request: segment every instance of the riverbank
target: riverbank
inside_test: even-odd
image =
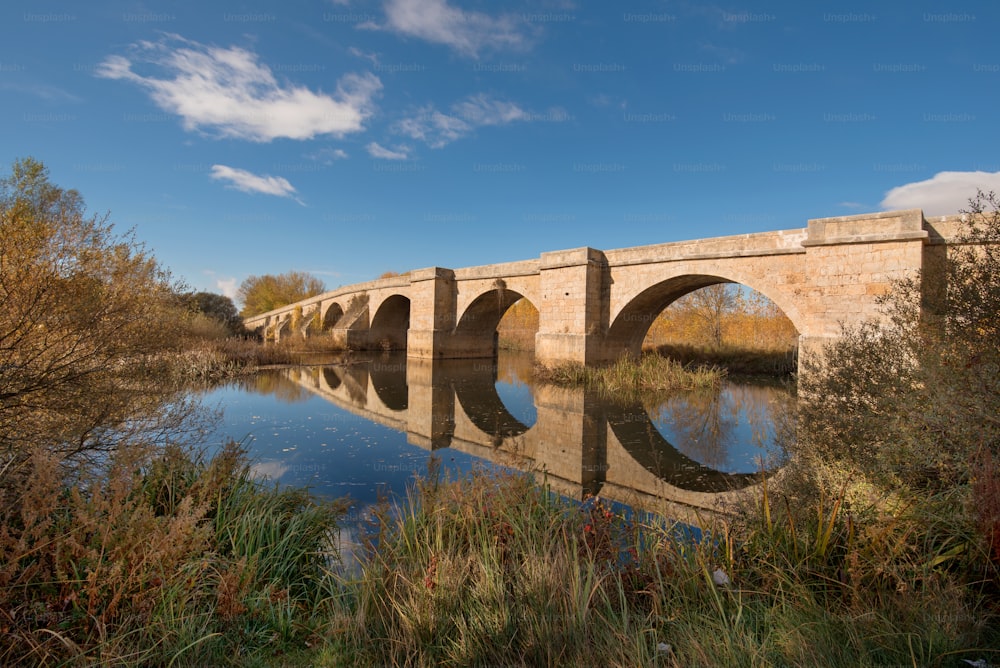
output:
[[[456,480],[422,479],[402,508],[384,507],[378,514],[378,530],[369,540],[358,578],[343,578],[323,647],[302,655],[315,665],[623,665],[698,666],[750,665],[839,666],[878,665],[962,665],[961,658],[991,660],[999,639],[995,607],[957,571],[934,566],[948,557],[942,547],[928,554],[920,543],[933,516],[954,499],[932,498],[888,522],[864,521],[845,512],[840,498],[799,510],[760,494],[735,519],[706,526],[703,541],[656,515],[620,516],[596,498],[579,505],[562,500],[524,476],[479,473]]]
[[[599,498],[574,503],[551,492],[543,477],[477,470],[450,480],[435,469],[416,482],[407,500],[379,505],[351,570],[339,568],[336,529],[346,505],[314,502],[303,490],[281,489],[253,481],[247,459],[232,446],[210,462],[174,449],[140,467],[122,459],[116,473],[98,485],[59,493],[57,481],[39,460],[30,493],[37,499],[19,518],[6,518],[3,609],[0,660],[11,665],[78,662],[124,665],[648,665],[675,666],[764,665],[964,665],[962,659],[991,661],[1000,642],[997,579],[954,510],[966,502],[957,491],[904,500],[891,513],[848,511],[843,496],[802,504],[761,488],[725,519],[706,523],[699,537],[655,514],[619,514]]]

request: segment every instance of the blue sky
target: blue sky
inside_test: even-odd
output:
[[[3,172],[16,157],[33,156],[46,163],[56,184],[79,189],[93,212],[109,212],[118,230],[132,229],[165,266],[192,288],[230,294],[249,275],[310,271],[332,288],[374,278],[383,272],[438,266],[454,268],[537,257],[543,251],[588,246],[603,249],[806,226],[807,219],[918,206],[930,215],[958,212],[978,186],[1000,190],[999,115],[1000,54],[995,41],[1000,5],[993,0],[958,2],[766,2],[755,4],[672,2],[474,2],[467,0],[304,0],[295,3],[139,2],[34,2],[7,0],[0,11],[0,147]]]

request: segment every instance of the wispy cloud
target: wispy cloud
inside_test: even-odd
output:
[[[335,161],[347,159],[349,156],[345,150],[338,148],[332,148],[326,147],[308,154],[304,157],[320,162],[327,165],[333,164]]]
[[[28,94],[42,99],[48,102],[59,103],[78,103],[83,101],[82,98],[59,87],[41,83],[20,84],[16,83],[0,83],[0,90],[9,90],[15,92]]]
[[[127,81],[147,90],[154,103],[167,112],[178,114],[187,130],[210,130],[223,137],[265,142],[278,138],[307,139],[320,135],[340,136],[363,130],[365,121],[373,112],[373,100],[382,88],[381,81],[374,74],[347,74],[339,80],[335,95],[316,93],[305,87],[278,81],[268,66],[260,63],[256,54],[239,47],[225,48],[205,45],[174,35],[168,35],[156,42],[142,41],[132,46],[130,57],[114,55],[108,57],[98,66],[97,75],[104,78]],[[151,66],[160,71],[160,76],[139,74],[132,68],[137,65]]]
[[[432,106],[421,107],[413,116],[397,122],[393,127],[396,132],[426,143],[433,148],[440,148],[471,133],[478,127],[504,125],[519,121],[531,120],[531,115],[514,103],[493,98],[484,94],[479,94],[468,98],[452,105],[449,113],[440,112]]]
[[[481,12],[465,10],[449,5],[447,0],[387,0],[385,4],[386,24],[378,26],[371,24],[364,26],[373,29],[381,29],[447,46],[464,55],[475,58],[484,50],[523,49],[531,40],[531,25],[517,14],[505,14],[494,16]]]
[[[968,171],[969,172],[946,171],[937,173],[930,179],[906,184],[889,190],[880,204],[883,210],[921,208],[925,215],[944,215],[953,214],[968,207],[969,200],[975,196],[977,189],[988,191],[1000,191],[1000,172]]]
[[[405,160],[409,157],[405,147],[397,147],[393,149],[386,148],[375,142],[371,142],[365,147],[371,157],[388,160]]]
[[[356,47],[350,47],[348,51],[351,55],[371,62],[373,66],[379,66],[379,57],[377,53],[364,51]]]
[[[256,175],[248,171],[219,164],[214,164],[211,169],[210,178],[229,182],[228,187],[247,193],[257,193],[290,198],[303,205],[302,201],[298,199],[296,190],[289,181],[282,177]]]

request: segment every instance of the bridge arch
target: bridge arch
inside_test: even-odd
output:
[[[273,326],[273,340],[276,342],[280,341],[282,338],[291,334],[291,330],[290,326],[291,320],[291,316],[283,317],[276,321]]]
[[[503,316],[512,305],[526,297],[520,293],[500,286],[495,289],[481,294],[471,302],[461,315],[456,325],[455,333],[461,335],[474,335],[493,336]]]
[[[760,280],[729,270],[723,272],[701,273],[686,273],[654,283],[628,299],[611,321],[605,341],[607,349],[614,357],[626,353],[638,356],[641,352],[642,342],[656,317],[672,303],[691,292],[717,284],[738,284],[757,291],[772,301],[791,321],[798,332],[802,334],[801,318],[795,305],[783,292],[761,284]]]
[[[369,329],[370,343],[372,348],[384,350],[406,350],[408,332],[410,324],[410,315],[411,303],[409,298],[399,294],[392,294],[380,302],[372,317]]]
[[[452,338],[466,350],[477,353],[469,356],[489,357],[497,354],[499,337],[498,327],[505,314],[515,304],[523,300],[537,308],[531,300],[520,292],[509,289],[500,284],[493,289],[482,293],[472,300],[461,314],[456,324]]]
[[[345,313],[344,309],[338,302],[332,302],[324,306],[321,315],[322,329],[326,331],[335,327]]]

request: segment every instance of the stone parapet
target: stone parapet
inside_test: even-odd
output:
[[[815,219],[808,220],[807,239],[802,242],[804,246],[842,245],[846,244],[871,243],[917,239],[926,239],[928,234],[923,225],[924,221],[922,211],[918,209],[905,210],[850,216]]]
[[[711,239],[676,242],[605,251],[608,264],[613,267],[659,263],[667,261],[762,256],[803,252],[802,243],[807,239],[807,230],[803,228],[770,232],[730,236]]]
[[[537,275],[541,264],[536,258],[531,260],[470,267],[455,270],[454,275],[457,280],[473,280],[493,278],[509,278],[519,276]]]
[[[574,249],[545,252],[541,253],[540,270],[547,270],[595,264],[601,265],[605,264],[604,252],[587,246]]]

